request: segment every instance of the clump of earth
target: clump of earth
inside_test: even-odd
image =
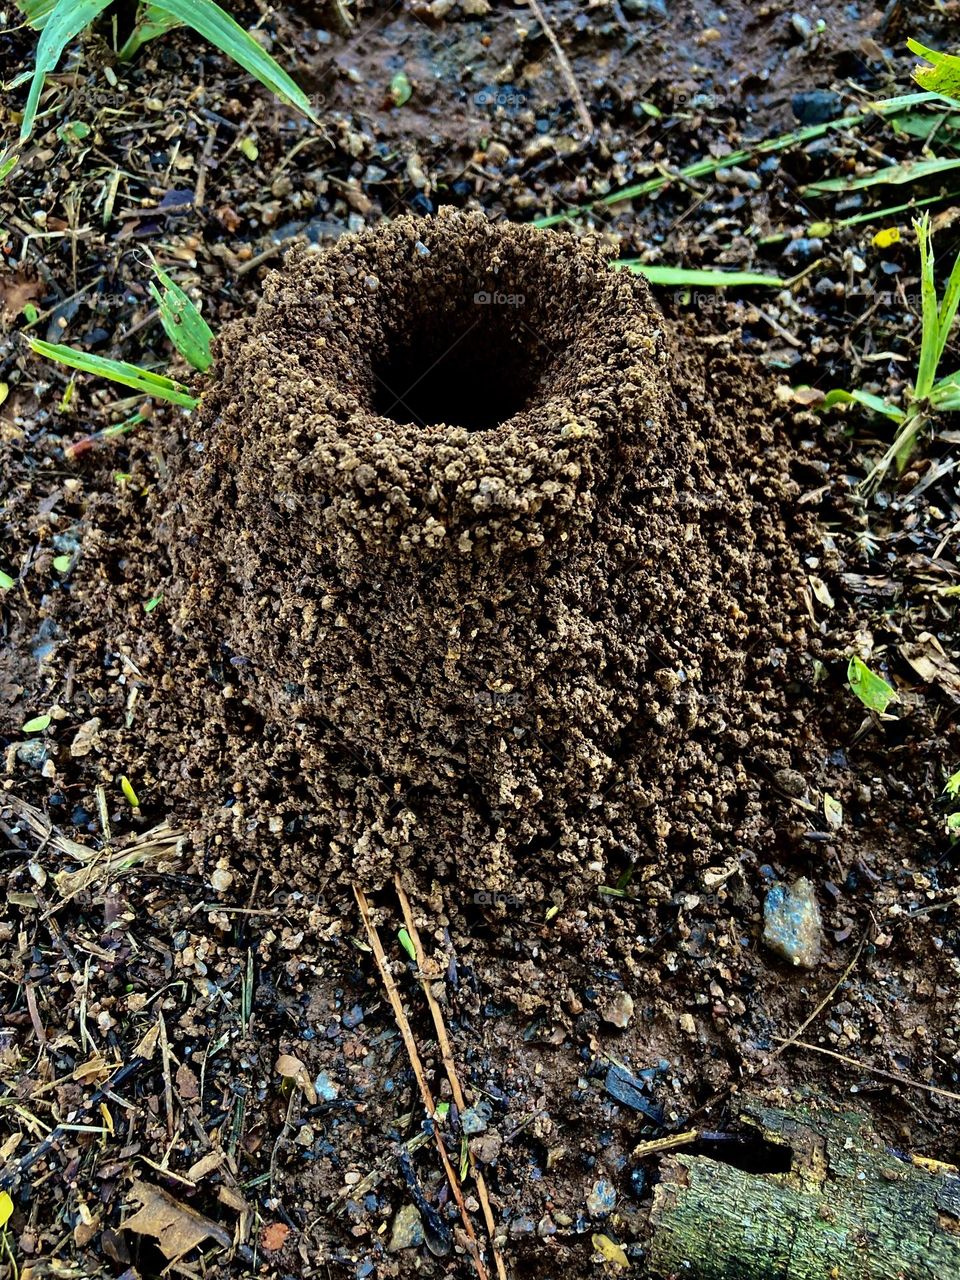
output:
[[[799,556],[787,455],[760,408],[722,376],[708,386],[702,365],[672,342],[644,280],[612,269],[599,244],[453,212],[431,220],[404,218],[320,252],[296,251],[267,280],[256,313],[227,327],[200,409],[171,444],[158,499],[171,574],[163,593],[178,657],[156,722],[166,795],[181,795],[207,826],[246,842],[295,832],[323,855],[322,872],[376,882],[401,865],[467,869],[475,888],[503,889],[534,866],[597,881],[614,861],[657,860],[678,840],[697,862],[716,861],[724,839],[755,837],[763,818],[743,760],[775,770],[792,763],[784,747],[784,692],[802,652]],[[204,797],[212,751],[234,767],[228,807]],[[184,729],[200,737],[200,757],[182,766]]]

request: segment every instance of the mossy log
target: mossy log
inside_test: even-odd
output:
[[[758,1131],[760,1137],[792,1151],[789,1173],[755,1173],[699,1155],[676,1154],[663,1161],[650,1217],[653,1232],[648,1258],[649,1276],[664,1280],[808,1280],[960,1280],[960,1178],[953,1166],[900,1154],[885,1147],[863,1115],[808,1097],[789,1110],[754,1100],[741,1104],[740,1121]]]

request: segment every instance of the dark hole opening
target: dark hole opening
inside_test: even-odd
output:
[[[464,325],[451,324],[445,332],[422,335],[419,344],[406,342],[390,351],[374,368],[374,412],[400,423],[415,423],[424,427],[443,423],[475,431],[492,430],[530,405],[539,389],[543,361],[535,340],[509,319],[480,317]]]
[[[788,1146],[771,1140],[753,1132],[703,1132],[699,1140],[689,1149],[696,1154],[706,1156],[749,1173],[758,1174],[789,1173],[792,1167],[794,1151]]]

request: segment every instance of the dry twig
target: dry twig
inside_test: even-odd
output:
[[[407,930],[414,947],[419,978],[434,1022],[443,1063],[449,1081],[454,1102],[461,1115],[467,1108],[457,1072],[452,1050],[440,1007],[424,971],[424,954],[408,897],[398,874],[395,878],[395,885]],[[477,1163],[473,1152],[468,1143],[467,1150],[470,1169],[477,1189],[477,1196],[482,1208],[497,1272],[501,1280],[507,1280],[506,1268],[496,1240],[496,1229],[490,1201],[483,1174]]]
[[[389,1000],[429,1117],[434,1120],[436,1105],[424,1071],[415,1040],[376,928],[371,918],[368,902],[364,891],[354,884],[354,892],[379,973]],[[458,1206],[466,1235],[471,1247],[471,1255],[480,1280],[490,1280],[482,1259],[474,1227],[466,1206],[460,1184],[449,1158],[438,1126],[434,1125],[434,1134],[438,1150],[450,1187]]]

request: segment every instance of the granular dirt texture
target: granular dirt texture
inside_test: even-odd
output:
[[[595,883],[614,862],[658,861],[672,842],[705,866],[731,837],[756,840],[763,823],[743,762],[771,771],[793,763],[782,746],[784,689],[797,674],[801,643],[798,532],[787,458],[764,417],[719,366],[708,382],[702,365],[674,349],[644,280],[611,269],[599,244],[452,212],[432,220],[405,218],[317,253],[296,250],[268,280],[255,314],[226,328],[201,408],[168,456],[161,531],[173,569],[164,597],[180,653],[165,720],[202,722],[206,736],[251,740],[258,767],[229,744],[223,757],[236,765],[229,808],[201,804],[204,820],[247,841],[290,830],[291,793],[276,782],[280,774],[296,779],[297,834],[308,832],[324,877],[346,871],[372,884],[409,862],[500,890],[534,867]],[[187,798],[203,798],[194,776]]]

